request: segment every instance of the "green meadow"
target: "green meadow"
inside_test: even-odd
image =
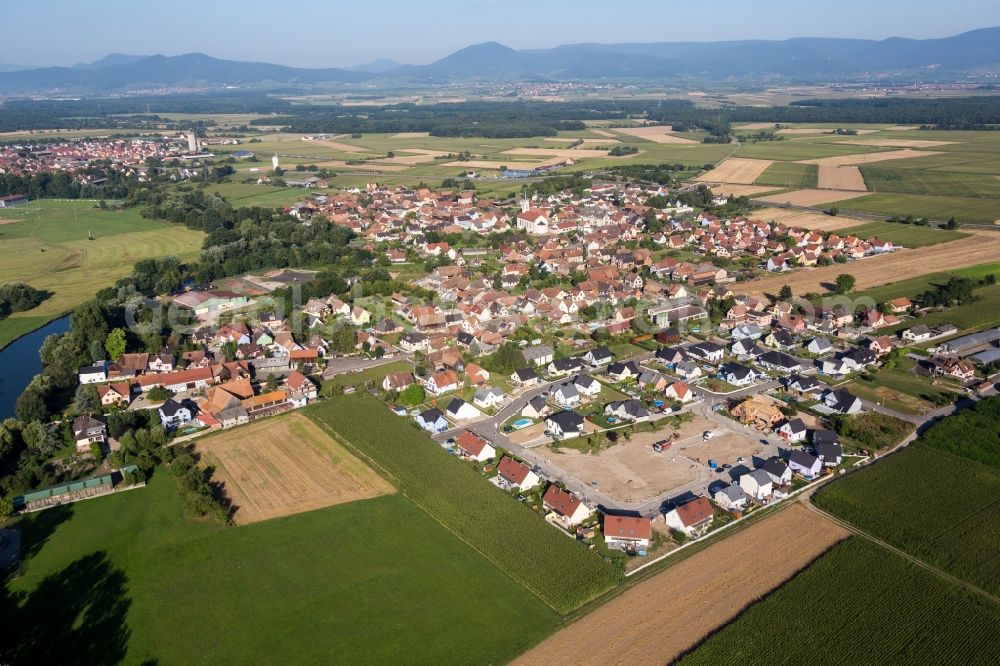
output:
[[[0,282],[23,281],[34,287],[52,292],[52,296],[32,310],[14,314],[0,322],[0,348],[21,335],[70,310],[102,288],[130,273],[135,262],[147,258],[172,255],[188,258],[198,256],[204,234],[175,224],[142,218],[138,209],[106,211],[96,209],[92,201],[39,200],[24,207],[0,211],[0,237],[5,253],[4,261],[0,263]]]

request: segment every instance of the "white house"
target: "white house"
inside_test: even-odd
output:
[[[479,462],[484,462],[488,460],[492,460],[496,455],[496,451],[489,441],[465,429],[456,439],[456,444],[465,456]]]
[[[162,425],[168,430],[173,430],[191,421],[193,417],[190,407],[183,403],[175,401],[173,398],[169,398],[157,409]]]
[[[789,468],[794,472],[798,473],[806,479],[811,480],[817,477],[820,473],[822,469],[822,462],[816,457],[801,450],[796,450],[791,453],[789,461]]]
[[[540,396],[537,396],[530,400],[521,411],[521,415],[527,418],[532,419],[541,418],[550,411],[550,409],[544,397]]]
[[[515,460],[508,456],[504,456],[497,467],[498,475],[504,480],[512,486],[516,487],[523,491],[527,491],[532,489],[539,485],[541,480],[526,464]]]
[[[103,361],[80,369],[78,373],[78,380],[80,384],[92,384],[107,381],[107,363]]]
[[[573,383],[566,383],[559,386],[552,394],[554,402],[559,406],[565,409],[570,409],[579,405],[581,401],[581,397],[579,392]]]
[[[633,361],[628,361],[623,363],[619,362],[609,365],[607,371],[609,378],[616,382],[620,382],[636,378],[642,372]]]
[[[705,497],[701,497],[674,508],[664,516],[665,522],[671,529],[682,531],[686,534],[691,535],[710,525],[714,517],[714,513],[711,505]]]
[[[553,362],[554,356],[554,349],[548,345],[538,345],[524,349],[522,353],[524,357],[528,362],[537,367],[546,366]]]
[[[550,484],[543,497],[543,507],[557,516],[560,522],[567,526],[574,526],[586,520],[593,511],[575,495],[560,488],[554,484]]]
[[[766,473],[770,478],[773,484],[778,485],[786,485],[791,482],[792,472],[787,464],[780,457],[774,456],[767,460],[760,469]]]
[[[828,339],[824,337],[815,337],[810,340],[806,346],[807,351],[813,354],[819,355],[829,353],[832,349],[832,345]]]
[[[634,549],[641,552],[648,548],[652,538],[652,525],[650,519],[638,516],[605,515],[603,523],[603,531],[605,542],[608,547],[626,550]]]
[[[855,414],[861,412],[863,408],[863,404],[861,400],[845,389],[829,390],[824,396],[823,401],[826,406],[832,410],[842,414]]]
[[[741,488],[736,485],[726,485],[715,492],[713,496],[715,503],[725,509],[732,510],[739,510],[743,509],[747,506],[749,499]]]
[[[566,439],[580,436],[583,432],[584,421],[583,417],[576,413],[571,411],[562,411],[551,415],[546,420],[546,430],[556,437]]]
[[[433,408],[421,413],[414,418],[420,427],[434,434],[446,431],[450,426],[447,421],[439,410]]]
[[[446,408],[446,413],[449,418],[460,421],[473,419],[482,417],[482,412],[471,404],[460,398],[453,398]]]
[[[753,383],[759,377],[753,369],[737,363],[726,363],[720,370],[720,374],[725,381],[735,386],[747,386]]]
[[[751,497],[755,499],[760,500],[767,498],[773,493],[773,482],[769,474],[761,468],[748,473],[740,477],[739,482],[740,487]]]
[[[806,439],[807,429],[802,420],[797,418],[786,421],[776,429],[777,434],[785,441],[791,443],[801,442]]]
[[[587,397],[593,397],[599,394],[601,390],[601,384],[596,380],[590,376],[581,374],[573,378],[572,383],[581,395]]]
[[[584,354],[583,359],[587,364],[593,367],[597,367],[609,363],[613,360],[614,356],[607,347],[599,347],[592,350],[590,350]]]
[[[498,408],[504,404],[505,398],[502,389],[495,387],[490,388],[481,388],[476,391],[473,398],[473,402],[477,407],[485,409],[494,408]]]
[[[649,413],[638,399],[627,399],[627,400],[611,402],[605,408],[604,413],[609,416],[614,416],[620,420],[634,422],[643,422],[649,420]]]
[[[674,382],[665,388],[664,393],[666,398],[678,401],[682,403],[687,403],[694,399],[694,394],[686,383],[682,382]]]

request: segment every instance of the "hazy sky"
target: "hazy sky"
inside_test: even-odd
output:
[[[921,38],[947,36],[977,28],[1000,25],[1000,2],[993,0],[849,0],[814,2],[806,0],[717,0],[711,3],[669,0],[634,0],[630,2],[575,0],[387,0],[307,2],[272,0],[171,0],[162,4],[141,0],[0,0],[4,32],[0,42],[0,63],[46,66],[93,61],[110,52],[171,55],[199,51],[216,57],[316,67],[349,66],[385,56],[409,64],[427,63],[474,42],[497,41],[515,48],[537,48],[582,42],[710,41],[728,39],[780,39],[799,36],[883,38],[897,36]]]

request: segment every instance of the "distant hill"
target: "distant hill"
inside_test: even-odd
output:
[[[378,58],[371,62],[346,68],[348,71],[363,72],[379,74],[404,66],[394,60],[387,58]]]
[[[113,54],[89,64],[0,72],[0,94],[48,92],[102,93],[146,88],[191,85],[210,87],[234,86],[260,90],[332,86],[365,81],[375,83],[441,83],[471,81],[540,81],[563,80],[605,81],[650,80],[669,82],[727,82],[814,83],[857,80],[940,81],[966,80],[969,74],[1000,73],[1000,28],[986,28],[947,38],[920,40],[897,38],[882,40],[799,38],[780,41],[753,40],[701,43],[689,42],[634,44],[575,44],[546,49],[514,50],[495,41],[469,46],[428,65],[401,65],[385,58],[347,69],[307,69],[264,63],[221,60],[197,52],[178,56]]]
[[[148,55],[132,55],[112,53],[98,60],[88,63],[79,63],[72,66],[72,69],[87,70],[101,69],[110,66],[129,64],[149,57]]]
[[[274,88],[291,86],[360,81],[371,78],[371,74],[332,68],[326,69],[304,69],[264,63],[242,62],[217,59],[201,53],[193,53],[176,56],[111,56],[84,67],[52,67],[13,72],[0,73],[0,91],[11,93],[56,90],[71,92],[108,92],[140,88],[186,85],[227,86],[239,86],[251,88]]]
[[[9,72],[27,70],[35,68],[29,66],[5,63],[0,63],[0,72]]]

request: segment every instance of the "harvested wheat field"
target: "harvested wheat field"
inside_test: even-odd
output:
[[[696,178],[695,181],[752,185],[774,162],[769,160],[759,160],[740,158],[729,158],[710,171]]]
[[[771,192],[781,189],[780,187],[770,186],[747,185],[727,184],[722,184],[718,185],[714,185],[710,188],[714,194],[728,197],[751,196],[755,196],[762,193]]]
[[[596,129],[595,127],[588,126],[588,131],[594,134],[609,138],[618,138],[617,135],[607,130],[600,129]]]
[[[465,161],[456,161],[444,163],[444,166],[453,167],[462,167],[484,169],[493,169],[497,170],[505,166],[511,169],[532,169],[536,167],[537,162],[500,161],[486,160],[469,160]]]
[[[797,503],[792,505],[676,564],[665,571],[633,587],[605,605],[549,638],[513,662],[525,666],[559,664],[667,664],[694,646],[707,635],[739,614],[744,608],[780,585],[849,534],[846,530]]]
[[[430,132],[402,132],[394,135],[393,134],[393,138],[405,139],[408,138],[425,138],[430,136]]]
[[[367,153],[372,152],[366,148],[329,139],[317,139],[314,143],[328,147],[340,152],[353,153]]]
[[[577,141],[582,141],[583,144],[598,144],[603,145],[618,144],[622,143],[618,139],[602,138],[580,138],[558,137],[547,137],[543,140],[550,142],[563,143],[573,143]]]
[[[885,128],[887,132],[888,131],[903,131],[920,130],[919,126],[910,126],[896,125],[898,126],[893,126]]]
[[[837,143],[850,145],[884,147],[917,148],[929,148],[948,145],[952,145],[957,142],[947,141],[925,140],[897,139],[870,139],[872,140],[854,141],[838,141]]]
[[[788,284],[796,295],[811,292],[825,293],[827,284],[832,284],[840,273],[849,273],[856,278],[856,291],[926,275],[929,271],[942,272],[995,261],[1000,252],[1000,234],[986,230],[965,232],[971,235],[965,238],[918,248],[902,250],[853,262],[847,265],[835,265],[819,268],[798,270],[741,283],[740,292],[754,295],[777,294],[783,285]]]
[[[856,192],[814,189],[804,189],[760,197],[762,201],[779,204],[789,204],[799,206],[819,206],[834,202],[838,202],[867,195],[868,191]]]
[[[390,172],[403,171],[409,168],[407,165],[391,164],[382,164],[371,162],[367,162],[359,164],[348,164],[344,161],[340,160],[327,160],[329,161],[315,162],[316,166],[321,168],[355,170],[361,170],[379,172]]]
[[[769,222],[779,222],[785,225],[823,232],[835,231],[844,228],[855,227],[863,222],[856,219],[842,216],[831,216],[820,213],[801,212],[791,209],[768,208],[758,211],[754,211],[751,215],[751,219]]]
[[[670,134],[672,127],[668,126],[649,126],[645,127],[625,128],[619,128],[615,130],[618,134],[644,139],[651,142],[667,144],[695,144],[700,143],[695,140]]]
[[[253,422],[249,425],[198,440],[196,447],[204,463],[214,468],[212,481],[221,483],[235,510],[234,521],[238,524],[245,524],[395,492],[392,486],[376,473],[348,452],[310,420],[298,413]]]
[[[882,161],[923,157],[941,154],[938,152],[907,149],[902,149],[897,151],[893,151],[857,154],[821,158],[800,161],[800,163],[815,164],[822,166],[843,166],[864,164]]]
[[[549,157],[553,156],[574,158],[581,157],[606,157],[609,151],[592,149],[539,148],[515,148],[509,150],[503,151],[503,154],[514,155],[544,156]]]
[[[818,189],[825,189],[867,192],[867,187],[860,169],[855,166],[834,166],[820,165],[818,169]]]
[[[396,164],[413,165],[432,161],[438,157],[446,156],[448,153],[441,151],[433,151],[414,149],[399,149],[392,158],[379,159],[378,162],[384,164]],[[407,155],[398,155],[401,153],[412,153]]]
[[[784,135],[809,135],[834,134],[835,130],[826,128],[785,128],[777,131],[777,134]],[[862,135],[876,133],[880,131],[876,129],[862,129],[860,130],[856,130],[857,135]]]

